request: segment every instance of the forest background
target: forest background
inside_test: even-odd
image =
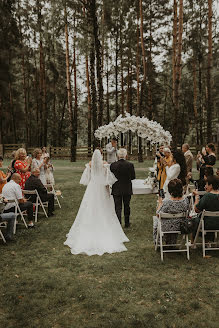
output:
[[[116,0],[77,0],[73,1],[43,0],[2,0],[0,4],[1,24],[0,39],[0,144],[23,143],[28,147],[49,145],[56,146],[71,146],[71,160],[76,160],[76,147],[84,145],[90,147],[97,144],[93,134],[97,127],[112,121],[120,114],[129,113],[155,120],[172,133],[174,145],[180,145],[186,141],[199,147],[207,142],[219,142],[219,96],[217,91],[219,86],[218,31],[218,0],[212,0]]]

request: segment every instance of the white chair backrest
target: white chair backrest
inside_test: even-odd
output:
[[[212,212],[214,211],[209,211],[203,210],[202,216],[205,217],[219,217],[219,211],[216,211]]]
[[[187,216],[187,212],[182,212],[180,213],[173,214],[171,213],[159,213],[159,217],[162,219],[167,219],[182,218],[186,218]]]
[[[198,195],[201,196],[205,195],[207,192],[205,191],[197,191]]]
[[[26,195],[36,195],[36,190],[30,190],[32,191],[28,190],[23,190],[23,193]]]

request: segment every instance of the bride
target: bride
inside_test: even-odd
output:
[[[108,165],[103,163],[102,156],[100,150],[96,149],[93,154],[92,159],[90,164],[86,164],[86,167],[81,177],[80,184],[87,185],[87,187],[75,220],[67,236],[67,239],[64,244],[70,247],[72,254],[77,254],[84,253],[88,255],[102,255],[105,253],[112,253],[125,251],[127,250],[123,243],[129,241],[122,229],[115,212],[113,199],[110,194],[109,190],[109,186],[118,181],[108,168]]]

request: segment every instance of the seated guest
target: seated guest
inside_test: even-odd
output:
[[[39,178],[40,174],[40,170],[37,168],[35,168],[32,172],[31,176],[28,179],[25,184],[25,190],[34,190],[36,189],[39,194],[40,198],[41,198],[42,202],[48,202],[48,216],[51,216],[55,214],[53,214],[54,208],[54,194],[48,193],[46,188],[44,186]],[[35,195],[31,195],[31,201],[34,202],[36,201],[36,197]]]
[[[219,211],[219,177],[217,176],[212,176],[212,175],[207,177],[207,181],[206,184],[205,189],[207,192],[200,200],[200,198],[196,190],[192,191],[195,196],[195,200],[194,207],[195,205],[195,210],[198,214],[204,210],[209,211]],[[218,218],[214,217],[207,217],[205,220],[205,227],[208,231],[209,230],[219,229],[219,222]],[[194,221],[196,222],[195,227],[193,235],[194,238],[200,221],[200,217],[196,217]],[[207,233],[206,236],[206,241],[213,241],[214,239],[214,233]]]
[[[3,197],[8,200],[12,200],[16,199],[18,201],[21,211],[27,211],[27,216],[29,221],[28,226],[30,228],[34,227],[33,220],[33,204],[29,201],[26,200],[23,196],[21,188],[19,184],[21,183],[21,177],[18,173],[14,173],[11,178],[10,182],[9,182],[3,187],[2,194]],[[4,213],[15,212],[15,203],[7,203],[5,207]]]
[[[7,180],[7,179],[9,175],[5,176],[7,175],[3,174],[5,173],[0,170],[0,194],[2,193],[2,189],[5,184],[6,184]],[[3,158],[4,157],[0,156],[0,168],[2,168],[3,164]]]
[[[30,174],[30,169],[32,160],[29,156],[28,158],[27,155],[25,148],[21,148],[16,151],[15,159],[16,159],[14,166],[16,173],[17,173],[21,176],[21,180],[20,183],[21,189],[24,189],[24,186],[26,181],[29,177],[31,173]]]
[[[162,213],[168,213],[175,214],[183,212],[187,212],[189,208],[189,202],[187,198],[183,198],[183,185],[180,179],[172,179],[168,184],[168,191],[170,195],[170,199],[165,199],[159,198],[159,204],[157,210],[157,214]],[[178,219],[165,219],[165,221],[162,221],[162,231],[176,231],[180,230],[180,223],[184,220],[180,218]],[[167,244],[176,244],[177,238],[177,234],[168,234],[170,235],[165,235],[165,239]],[[158,219],[155,215],[153,218],[153,233],[154,241],[156,240],[158,221]]]
[[[15,213],[12,212],[8,213],[3,213],[4,208],[7,201],[2,198],[0,200],[0,222],[7,222],[7,226],[5,238],[6,241],[14,241],[13,236],[13,231],[15,220]]]
[[[192,177],[188,176],[190,177],[190,181],[195,184],[197,190],[200,191],[205,191],[205,187],[207,179],[207,177],[212,175],[212,171],[211,168],[207,167],[206,167],[204,171],[204,177],[205,178],[196,180],[192,179]]]

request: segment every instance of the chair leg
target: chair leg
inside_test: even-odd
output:
[[[160,241],[160,247],[161,257],[161,261],[163,261],[163,257],[164,257],[163,253],[163,249],[162,238],[163,237],[161,229],[161,224],[159,221],[159,227]]]
[[[40,206],[41,206],[46,217],[47,219],[48,217],[48,216],[46,212],[45,208],[41,200],[40,202]]]
[[[4,236],[0,228],[0,235],[4,243],[6,243],[5,237]]]
[[[35,207],[35,222],[39,221],[38,220],[38,211],[39,201],[37,196]]]
[[[187,255],[187,259],[190,260],[189,247],[188,233],[186,236],[186,241]]]
[[[202,220],[202,242],[203,256],[204,258],[206,256],[205,245],[205,234],[204,227],[204,223]]]

